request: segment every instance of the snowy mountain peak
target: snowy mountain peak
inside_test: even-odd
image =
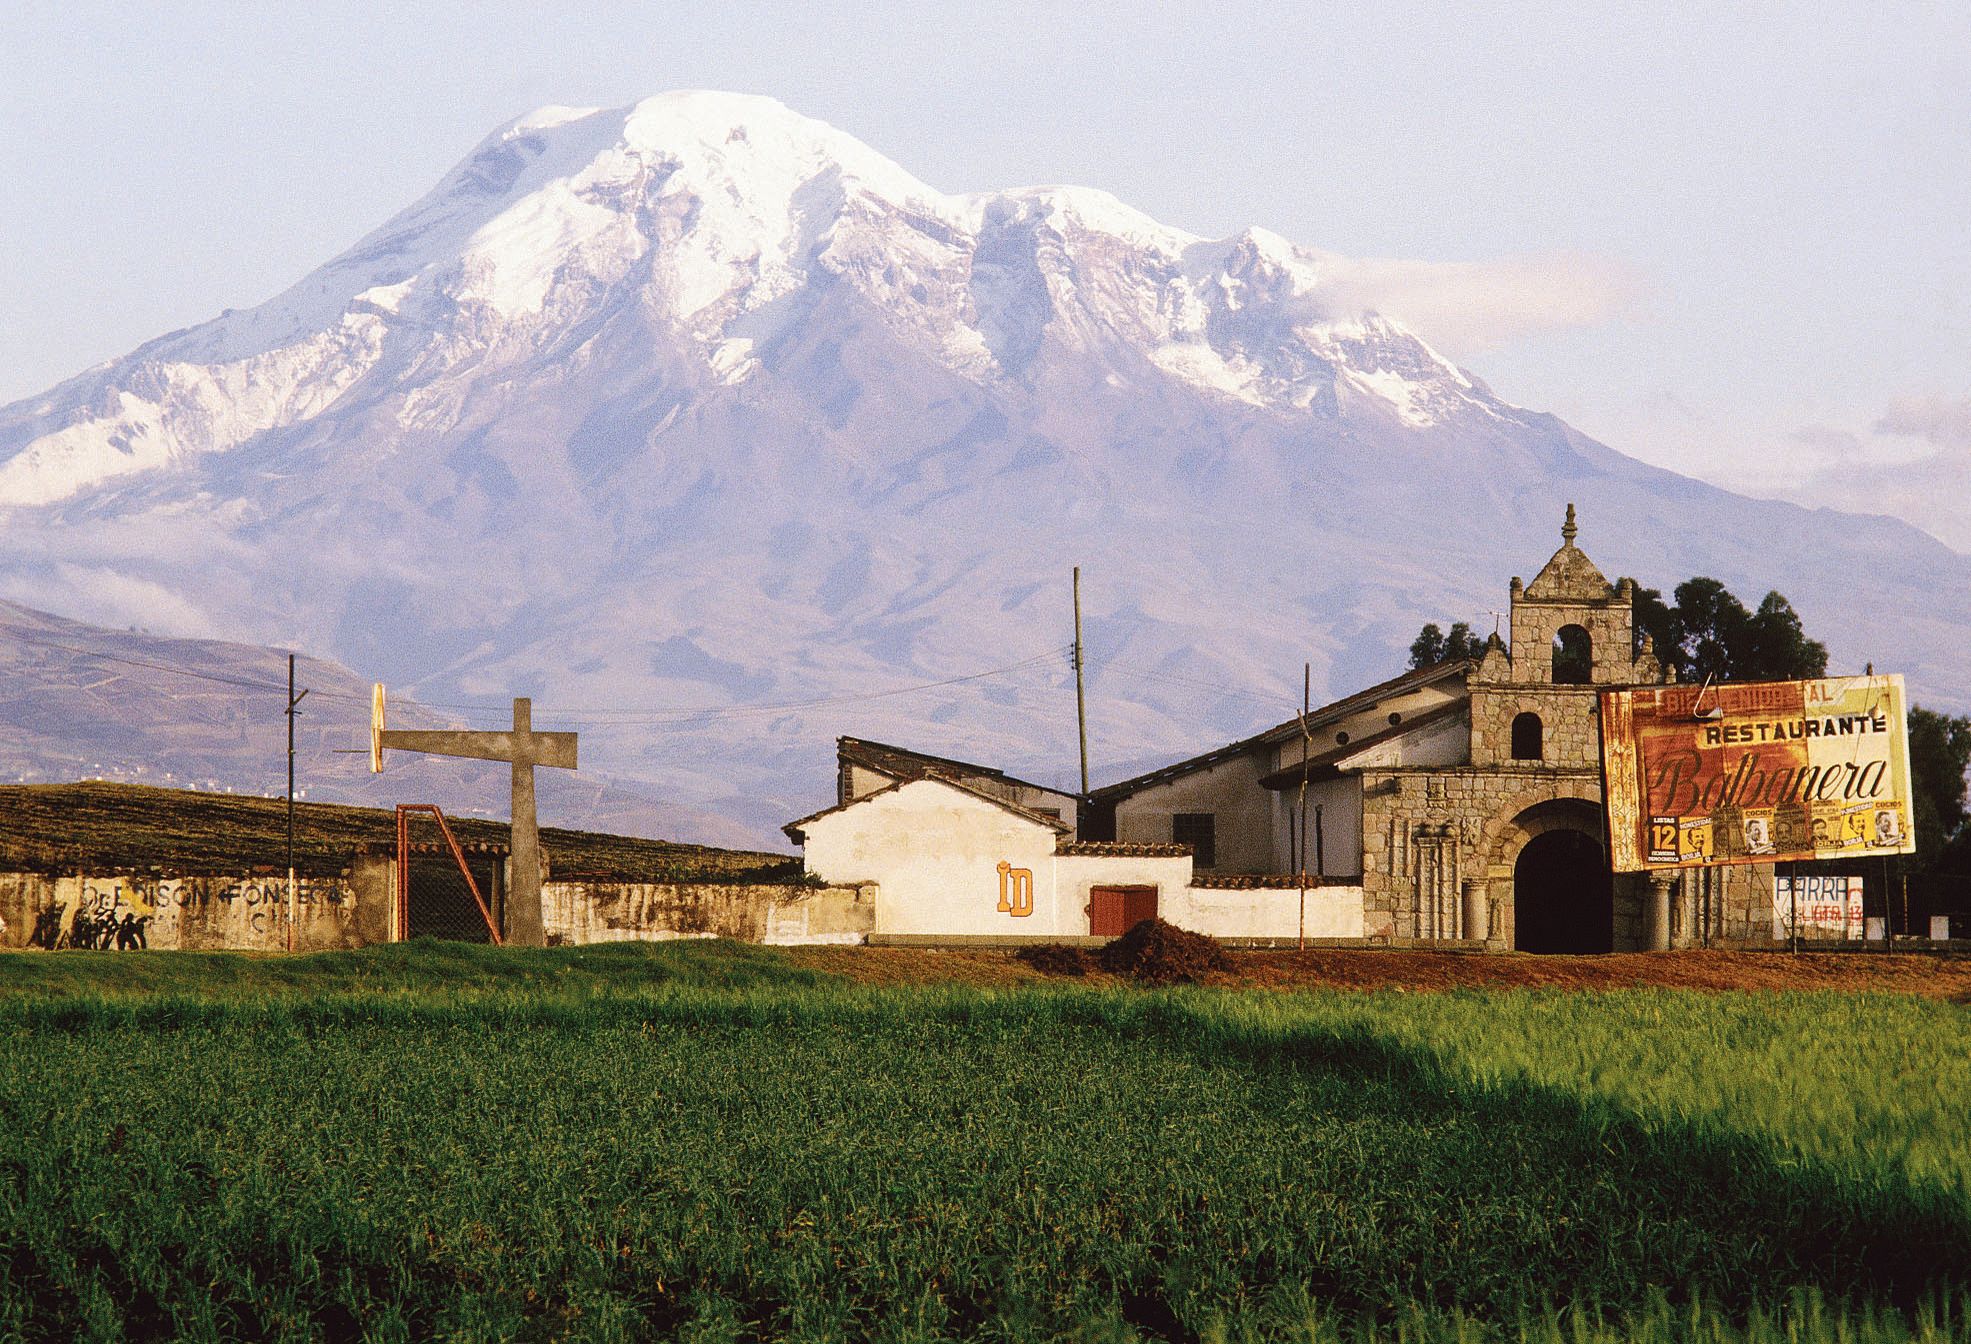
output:
[[[45,399],[0,410],[0,505],[46,505],[131,474],[188,465],[307,422],[354,398],[398,388],[409,372],[425,391],[400,408],[399,425],[424,432],[443,427],[474,384],[561,348],[571,332],[629,323],[677,344],[708,387],[737,385],[770,370],[772,351],[789,348],[827,294],[854,295],[884,327],[937,366],[979,386],[1032,380],[1064,359],[1120,386],[1152,370],[1199,395],[1287,413],[1352,404],[1418,425],[1462,412],[1473,385],[1402,332],[1322,303],[1322,257],[1260,228],[1214,243],[1163,225],[1100,190],[1064,185],[945,196],[851,136],[764,97],[686,90],[614,110],[548,106],[518,118],[486,138],[427,195],[279,297],[163,339],[58,388]]]

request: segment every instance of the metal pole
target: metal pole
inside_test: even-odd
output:
[[[1299,793],[1300,832],[1302,837],[1300,860],[1298,869],[1299,915],[1298,950],[1305,951],[1305,921],[1308,880],[1305,850],[1309,748],[1310,740],[1307,719],[1311,704],[1311,663],[1304,663],[1303,704],[1300,716],[1300,725],[1302,733],[1302,776]]]
[[[1789,862],[1786,864],[1789,893],[1789,951],[1795,953],[1799,952],[1798,887],[1797,863]]]
[[[1088,754],[1084,681],[1084,654],[1079,589],[1079,566],[1073,567],[1074,654],[1080,763],[1081,796],[1078,800],[1078,809],[1085,805],[1089,789]]]

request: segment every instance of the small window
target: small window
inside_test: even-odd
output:
[[[1568,625],[1560,629],[1555,638],[1552,661],[1553,681],[1557,684],[1588,684],[1592,679],[1593,664],[1591,639],[1584,627],[1577,625]]]
[[[1350,735],[1345,731],[1340,731],[1335,734],[1335,740],[1337,744],[1346,745],[1350,740]]]
[[[1215,813],[1182,813],[1172,815],[1172,838],[1174,843],[1192,846],[1195,868],[1210,868],[1215,866]]]
[[[1390,712],[1387,717],[1387,722],[1392,726],[1400,725],[1401,720],[1401,716],[1400,712]]]
[[[1514,718],[1511,727],[1511,755],[1514,760],[1539,760],[1543,758],[1543,724],[1538,715],[1530,711],[1521,713]]]

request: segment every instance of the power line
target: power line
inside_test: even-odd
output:
[[[748,715],[779,713],[875,700],[952,686],[1012,673],[1060,657],[1060,649],[1052,649],[1012,664],[936,680],[880,690],[767,704],[673,707],[619,711],[580,708],[554,717],[559,721],[600,726],[681,720],[707,720]],[[18,642],[53,648],[80,656],[246,689],[286,694],[287,688],[280,683],[248,680],[145,659],[138,659],[15,633],[8,637]],[[482,713],[505,713],[509,706],[475,703],[413,700],[419,707]],[[317,689],[312,693],[319,698],[366,702],[366,696]]]

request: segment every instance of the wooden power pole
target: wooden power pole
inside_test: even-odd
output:
[[[1088,753],[1084,680],[1084,648],[1083,644],[1080,599],[1079,566],[1073,568],[1074,646],[1073,662],[1075,671],[1080,762],[1080,796],[1078,807],[1085,805],[1089,790]]]
[[[296,657],[291,652],[288,656],[288,694],[286,711],[287,725],[286,862],[287,872],[286,895],[286,946],[288,951],[294,951],[297,896],[295,849],[295,723],[299,704],[308,692],[305,688],[297,695],[295,687],[296,677]]]

